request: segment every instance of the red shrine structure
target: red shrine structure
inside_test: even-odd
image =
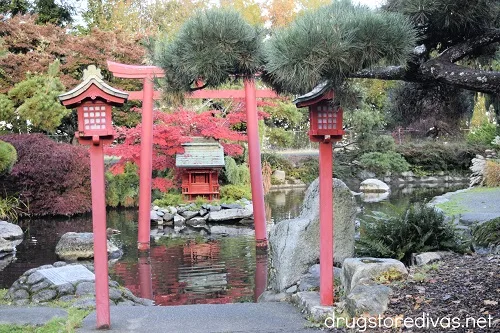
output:
[[[218,177],[219,171],[225,166],[224,159],[223,148],[218,142],[200,137],[195,137],[193,141],[182,145],[185,153],[176,155],[176,167],[182,170],[182,194],[184,199],[190,201],[195,200],[198,196],[210,200],[215,200],[219,199],[219,188]]]

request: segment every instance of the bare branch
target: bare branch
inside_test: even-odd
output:
[[[493,29],[488,32],[459,44],[452,46],[443,52],[437,57],[443,61],[456,62],[473,53],[477,49],[500,41],[500,29]]]
[[[420,71],[422,76],[442,82],[469,90],[495,94],[500,93],[500,72],[494,71],[485,71],[463,67],[447,61],[443,61],[439,58],[436,58],[424,63],[421,67]]]
[[[406,75],[406,68],[403,66],[389,66],[387,67],[382,67],[370,69],[364,69],[355,73],[350,74],[349,77],[354,78],[368,78],[372,79],[393,80],[404,80]]]

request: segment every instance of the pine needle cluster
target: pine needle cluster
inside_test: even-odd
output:
[[[263,35],[261,29],[246,22],[238,12],[227,9],[213,9],[199,12],[185,22],[175,39],[166,38],[158,42],[155,47],[155,62],[165,70],[166,90],[176,92],[190,90],[195,81],[201,79],[206,86],[215,87],[228,81],[232,75],[250,76],[256,73],[263,66],[262,45]]]
[[[305,93],[309,91],[320,82],[328,80],[336,87],[340,86],[348,74],[379,64],[404,64],[413,48],[416,34],[409,20],[399,13],[391,13],[371,10],[367,7],[354,5],[350,1],[338,0],[327,6],[321,7],[316,11],[308,12],[294,21],[289,27],[278,31],[267,41],[265,49],[266,63],[266,78],[277,90],[293,93]]]

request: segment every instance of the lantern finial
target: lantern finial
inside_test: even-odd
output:
[[[99,79],[102,79],[103,77],[99,68],[98,68],[94,65],[89,65],[83,72],[83,81],[85,81],[90,77],[95,77]]]

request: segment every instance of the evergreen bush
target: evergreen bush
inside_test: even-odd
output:
[[[91,211],[90,164],[87,148],[63,143],[58,143],[41,134],[21,134],[19,135],[5,135],[0,138],[4,141],[11,143],[16,149],[18,156],[18,160],[10,173],[0,176],[0,193],[18,197],[28,206],[29,214],[38,216],[49,215],[71,215]]]
[[[0,140],[0,175],[6,173],[10,172],[17,160],[17,153],[14,147],[14,146],[7,142]]]
[[[356,245],[357,254],[361,256],[369,256],[383,258],[393,258],[404,262],[409,263],[412,253],[418,253],[430,251],[444,251],[449,250],[459,252],[465,252],[465,246],[461,243],[461,238],[452,222],[446,222],[444,215],[433,208],[422,204],[415,204],[409,206],[401,212],[394,212],[394,215],[390,215],[380,212],[376,212],[362,220],[360,232],[360,238]]]
[[[487,247],[500,245],[500,218],[496,218],[479,225],[472,228],[472,236],[474,241],[477,245]]]
[[[406,171],[409,169],[409,165],[402,155],[394,151],[388,151],[386,152],[371,152],[363,154],[360,158],[359,161],[362,167],[367,170],[375,173],[380,175],[389,172],[394,172],[398,173]]]
[[[107,206],[114,207],[122,206],[123,207],[134,207],[138,205],[139,182],[138,167],[134,164],[129,162],[125,164],[123,173],[115,175],[110,172],[106,172],[106,202]]]
[[[492,143],[495,139],[496,135],[499,135],[498,130],[496,125],[492,123],[485,123],[480,126],[471,130],[467,136],[467,142],[474,144],[479,144],[492,147]]]
[[[183,203],[182,195],[179,193],[175,193],[169,192],[171,193],[165,193],[162,197],[162,198],[154,200],[153,204],[158,206],[161,207],[174,206],[178,206],[182,203]]]
[[[252,196],[250,186],[241,186],[235,185],[229,184],[231,185],[225,185],[220,187],[220,193],[221,201],[224,202],[230,202],[238,200],[243,198],[248,199],[250,200]]]
[[[248,167],[245,163],[238,165],[234,159],[230,156],[226,156],[225,159],[225,171],[224,171],[226,178],[230,184],[237,185],[244,185],[250,183],[250,172]]]
[[[458,170],[459,171],[468,171],[472,160],[477,154],[484,154],[485,145],[467,144],[462,142],[450,143],[445,144],[441,142],[428,141],[421,143],[410,143],[397,146],[397,151],[414,167],[419,167],[420,170],[429,172]]]

